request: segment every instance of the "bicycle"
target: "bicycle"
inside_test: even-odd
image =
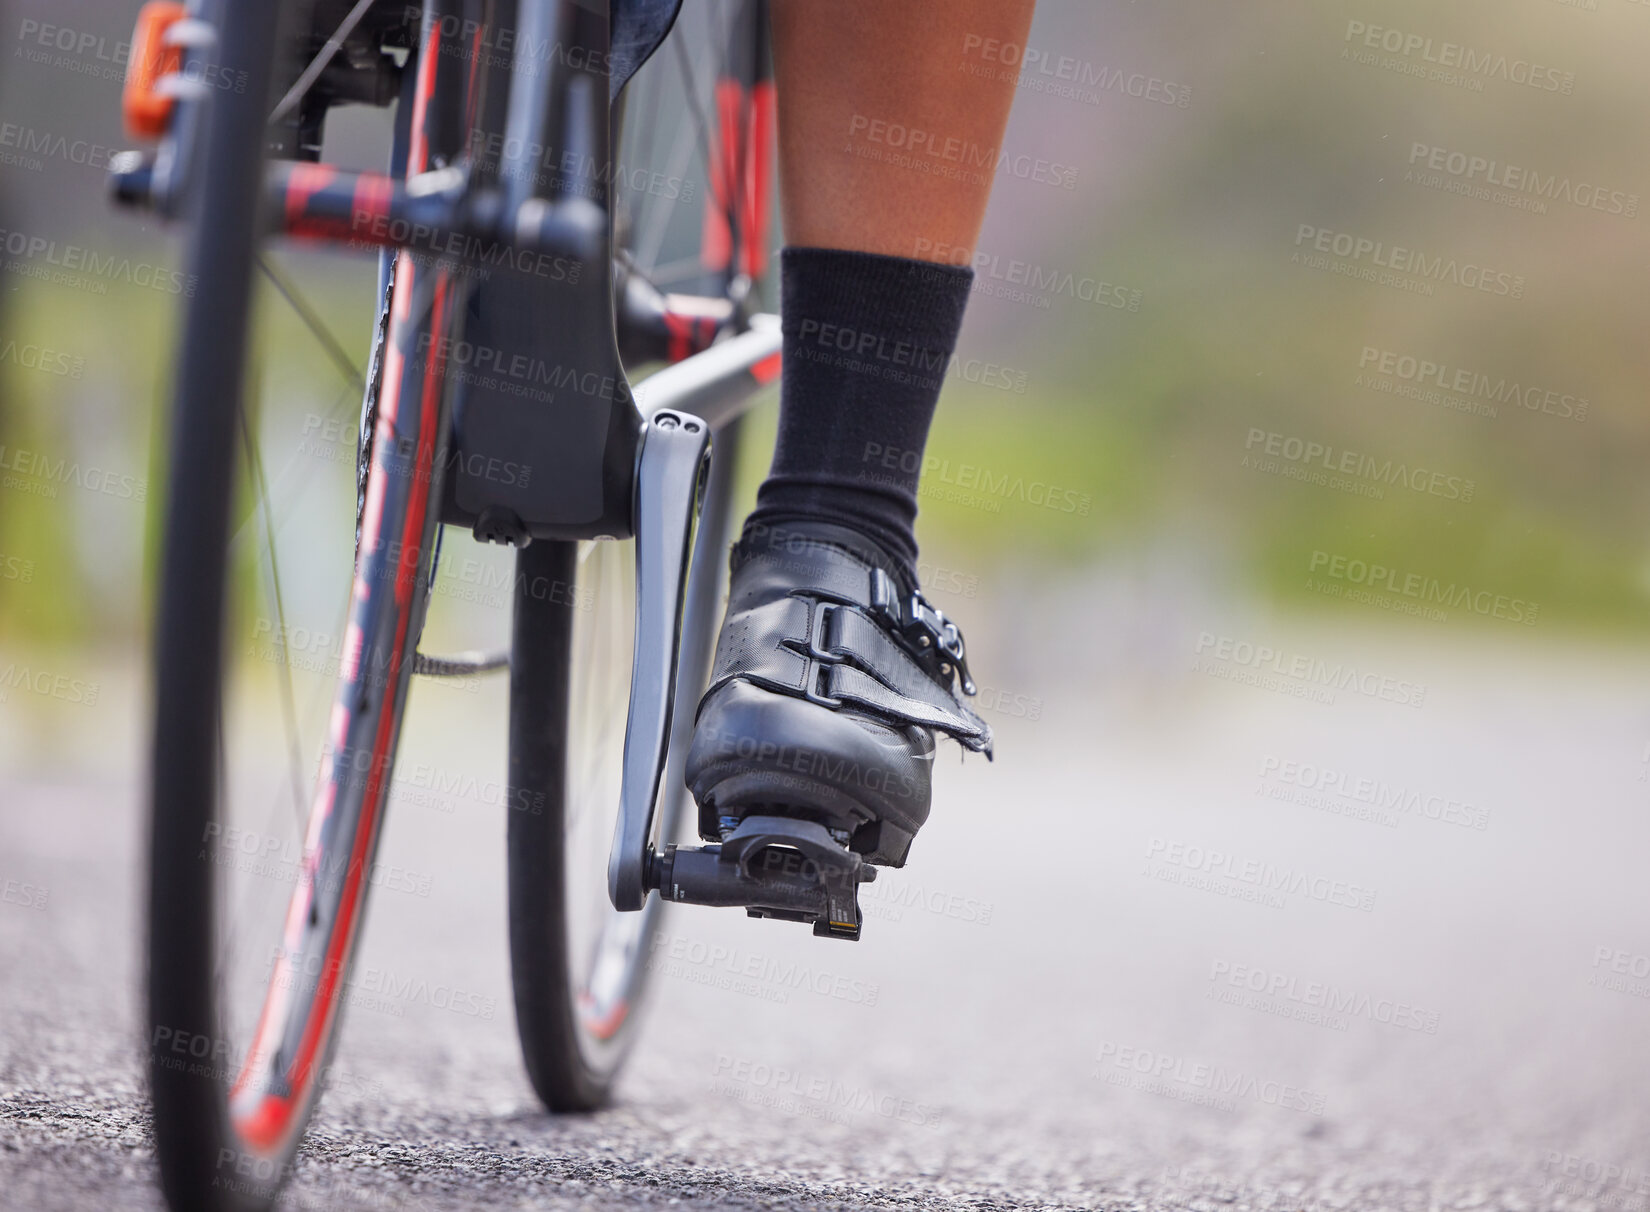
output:
[[[608,0],[317,0],[285,5],[163,0],[141,12],[124,103],[130,126],[159,146],[115,157],[110,174],[119,203],[183,222],[192,283],[178,344],[155,642],[147,986],[149,1070],[161,1184],[173,1207],[266,1208],[288,1175],[336,1043],[369,887],[398,878],[376,864],[410,679],[509,671],[508,892],[514,1009],[526,1067],[537,1094],[555,1112],[601,1105],[633,1040],[646,971],[641,948],[666,900],[728,905],[857,938],[857,887],[872,874],[817,826],[753,817],[719,847],[674,846],[686,794],[678,767],[713,645],[741,415],[780,368],[778,321],[757,311],[767,269],[773,103],[765,0],[702,2],[616,108]],[[264,455],[290,449],[291,416],[248,397],[255,284],[264,280],[319,340],[361,399],[352,555],[322,491]],[[419,651],[446,526],[516,548],[509,652],[435,657]],[[376,321],[364,375],[295,283],[262,250],[275,236],[379,249]],[[321,161],[328,110],[347,103],[395,107],[390,171],[356,173]],[[332,561],[349,584],[339,643],[308,653],[289,620],[312,600],[311,570]],[[534,400],[520,383],[467,370],[462,350],[488,350],[491,364],[542,368],[547,384]],[[696,154],[708,180],[697,208],[665,196]],[[304,526],[305,575],[282,582],[281,535]],[[632,144],[667,182],[629,171],[619,155]],[[663,249],[697,238],[693,257],[665,264]],[[647,363],[663,365],[632,391],[627,375]]]

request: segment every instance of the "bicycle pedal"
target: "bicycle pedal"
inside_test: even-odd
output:
[[[668,847],[650,863],[651,882],[665,900],[705,905],[745,907],[749,915],[812,924],[815,936],[858,940],[861,931],[858,885],[875,880],[877,872],[858,855],[838,844],[822,824],[773,816],[748,816],[720,843],[697,848]]]

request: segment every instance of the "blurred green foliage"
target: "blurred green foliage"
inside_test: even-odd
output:
[[[1272,600],[1345,612],[1305,584],[1313,552],[1325,551],[1540,602],[1544,624],[1643,630],[1647,620],[1650,412],[1639,404],[1650,369],[1649,220],[1553,201],[1544,215],[1414,182],[1415,144],[1453,149],[1634,195],[1650,191],[1639,150],[1650,143],[1643,51],[1650,48],[1650,9],[1532,4],[1515,14],[1481,0],[1446,7],[1384,0],[1378,13],[1266,3],[1193,14],[1169,4],[1094,6],[1045,1],[1032,40],[1101,63],[1155,71],[1196,86],[1185,109],[1110,95],[1094,106],[1025,91],[1008,141],[1080,168],[1076,192],[1003,180],[981,245],[993,256],[1139,288],[1139,311],[1106,308],[1056,293],[1047,309],[978,296],[962,350],[1024,371],[1023,392],[952,379],[931,444],[918,533],[982,565],[1077,565],[1160,534],[1197,535],[1208,558]],[[118,288],[99,296],[5,276],[7,338],[97,352],[84,379],[68,380],[0,362],[0,443],[123,454],[152,486],[145,506],[0,491],[0,552],[32,561],[37,579],[26,595],[0,582],[0,628],[29,638],[132,637],[145,616],[132,600],[108,600],[87,528],[112,530],[138,549],[146,588],[164,468],[163,393],[172,299]],[[1575,90],[1563,95],[1491,79],[1476,92],[1349,60],[1349,20],[1530,56],[1575,72]],[[1428,297],[1301,265],[1302,225],[1492,267],[1524,278],[1521,299],[1442,284]],[[1381,500],[1332,490],[1242,466],[1255,429],[1472,480],[1470,502],[1389,488]],[[1358,383],[1366,349],[1391,351],[1591,401],[1582,422],[1501,403],[1498,416],[1475,416]],[[272,408],[329,408],[337,398],[336,374],[291,317],[271,308],[260,341]],[[371,319],[372,268],[364,259],[330,269],[306,254],[295,273],[362,363]],[[771,405],[753,425],[745,478],[759,477],[773,426]],[[130,237],[129,227],[80,219],[72,237],[103,245]]]

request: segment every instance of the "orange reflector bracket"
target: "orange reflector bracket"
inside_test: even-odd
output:
[[[133,35],[122,99],[122,107],[125,129],[132,137],[157,139],[167,131],[175,100],[157,90],[162,78],[179,72],[182,62],[182,47],[166,45],[166,35],[173,25],[187,16],[187,6],[174,0],[149,0],[140,11]]]

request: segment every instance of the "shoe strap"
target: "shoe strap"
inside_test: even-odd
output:
[[[942,731],[971,751],[992,754],[992,729],[960,699],[950,684],[959,669],[943,647],[927,658],[930,669],[891,633],[884,572],[860,569],[858,594],[845,592],[851,578],[814,575],[784,598],[751,607],[731,616],[720,640],[710,689],[737,678],[834,709],[849,705],[899,724],[911,724]],[[962,652],[960,633],[951,625],[956,652]]]

